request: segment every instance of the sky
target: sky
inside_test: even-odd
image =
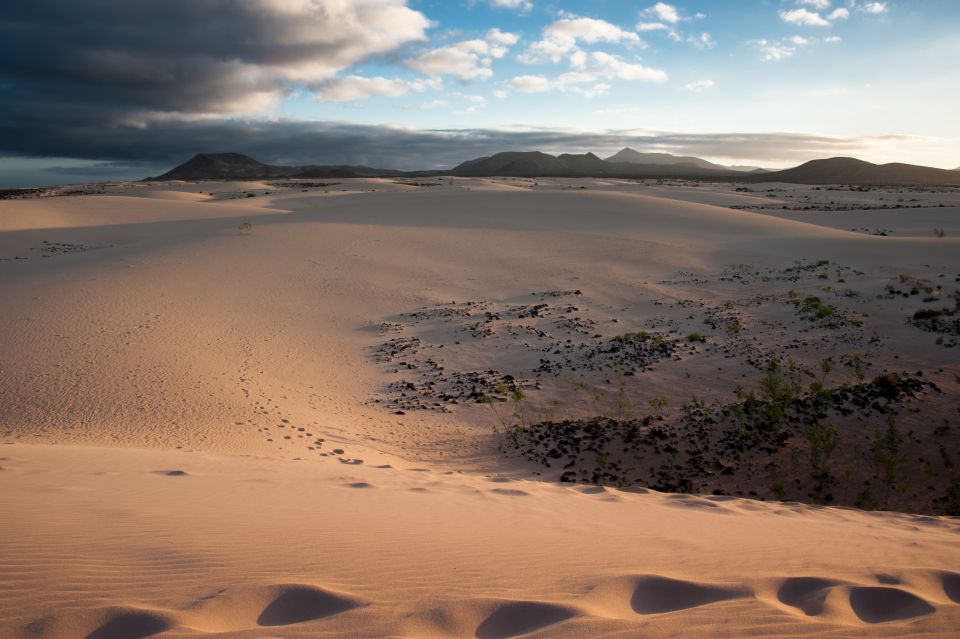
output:
[[[242,152],[266,162],[289,164],[363,164],[385,168],[434,169],[505,150],[611,154],[623,147],[701,157],[725,164],[781,168],[824,157],[852,156],[879,163],[897,161],[954,169],[960,165],[960,3],[956,0],[679,0],[671,3],[598,0],[74,0],[69,2],[4,0],[0,15],[0,187],[140,178],[167,170],[200,152]]]

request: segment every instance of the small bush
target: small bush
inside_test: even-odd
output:
[[[925,308],[914,311],[913,318],[915,320],[931,320],[939,317],[943,315],[943,310],[940,309]]]
[[[836,308],[823,302],[819,297],[813,296],[809,296],[800,301],[794,300],[793,303],[800,313],[803,318],[810,320],[822,320],[830,318],[836,314]]]
[[[894,374],[884,374],[876,377],[873,381],[873,385],[888,398],[893,399],[899,396],[902,386],[900,378]]]

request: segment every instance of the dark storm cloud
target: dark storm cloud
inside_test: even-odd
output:
[[[38,127],[46,124],[100,126],[140,124],[157,119],[205,114],[248,113],[271,105],[296,86],[314,86],[334,76],[339,71],[369,57],[388,53],[407,43],[422,40],[429,23],[424,15],[405,6],[404,0],[78,0],[65,1],[3,0],[0,18],[0,118],[14,126]]]

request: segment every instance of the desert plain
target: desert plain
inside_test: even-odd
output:
[[[133,183],[50,191],[0,203],[0,638],[115,639],[202,637],[955,637],[960,624],[960,359],[960,193],[955,188],[861,187],[585,179],[446,178]]]

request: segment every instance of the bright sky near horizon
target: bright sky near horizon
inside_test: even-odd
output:
[[[119,0],[83,0],[59,6],[11,0],[0,15],[0,166],[0,182],[19,182],[50,169],[64,181],[72,176],[137,174],[199,151],[238,150],[267,161],[353,163],[420,168],[448,165],[497,150],[592,151],[602,155],[623,146],[702,157],[723,163],[784,167],[819,157],[850,155],[876,162],[901,161],[947,168],[960,166],[960,71],[960,4],[955,0],[777,0],[642,2],[615,0],[279,0],[126,3]]]

